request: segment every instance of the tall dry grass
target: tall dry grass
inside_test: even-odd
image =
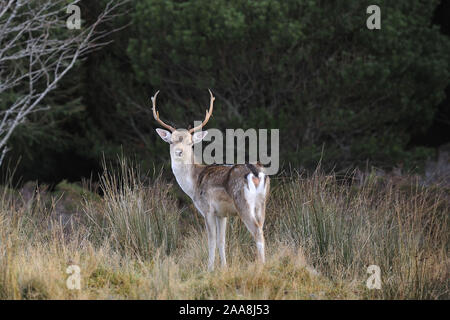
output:
[[[181,210],[177,205],[174,195],[170,193],[171,189],[162,179],[160,174],[154,177],[149,185],[144,185],[140,171],[133,166],[128,166],[125,160],[121,158],[119,169],[109,171],[105,170],[100,180],[100,187],[103,194],[103,200],[99,203],[88,200],[84,201],[84,212],[87,219],[85,224],[90,226],[90,240],[97,245],[102,243],[106,239],[117,250],[122,254],[135,256],[145,260],[151,258],[159,249],[168,255],[175,250],[179,241],[179,225]]]
[[[356,299],[360,298],[391,299],[448,299],[448,190],[438,187],[423,187],[409,178],[397,183],[371,175],[365,181],[352,181],[353,176],[341,177],[323,174],[319,170],[310,176],[294,174],[288,179],[272,179],[273,187],[266,214],[267,263],[263,268],[255,264],[253,241],[238,218],[230,218],[227,241],[228,268],[206,273],[207,249],[203,223],[190,202],[176,191],[178,187],[166,182],[161,175],[144,176],[132,165],[123,162],[119,170],[105,170],[100,181],[101,197],[90,196],[85,190],[78,205],[80,209],[68,223],[60,219],[58,210],[66,195],[50,196],[37,191],[32,199],[25,200],[14,190],[4,187],[0,195],[0,298],[5,299]],[[381,266],[382,290],[370,290],[365,287],[367,267],[370,263]],[[81,268],[81,290],[68,290],[66,269],[72,263]]]
[[[298,174],[280,184],[270,203],[268,227],[272,237],[279,237],[288,243],[303,246],[307,254],[307,259],[327,277],[334,280],[359,282],[364,287],[363,279],[367,279],[367,266],[374,264],[381,268],[382,290],[362,290],[363,296],[367,298],[400,299],[437,299],[448,298],[449,288],[448,273],[449,259],[448,255],[449,235],[449,190],[439,186],[427,187],[421,186],[416,178],[391,179],[370,175],[363,181],[355,182],[353,174],[339,178],[335,175],[326,175],[317,171],[309,177],[303,177]]]

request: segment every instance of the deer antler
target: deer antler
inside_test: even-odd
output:
[[[153,113],[153,115],[156,121],[162,126],[168,129],[172,132],[176,131],[177,130],[173,127],[164,123],[159,117],[159,112],[156,111],[156,98],[159,92],[159,90],[158,90],[153,97],[151,97],[153,108],[152,107]]]
[[[213,106],[215,98],[212,93],[210,89],[208,89],[208,90],[210,94],[210,106],[209,110],[206,110],[206,113],[204,121],[198,126],[193,128],[189,130],[189,133],[192,133],[200,129],[204,126],[205,126],[209,119],[212,114],[213,110]]]

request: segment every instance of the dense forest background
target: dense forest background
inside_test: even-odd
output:
[[[43,103],[52,109],[34,114],[14,132],[2,170],[17,166],[15,176],[23,181],[36,180],[53,184],[65,179],[76,181],[84,177],[97,177],[103,158],[114,161],[119,153],[132,157],[146,169],[170,164],[167,146],[158,138],[154,130],[157,126],[151,114],[150,96],[157,90],[161,90],[158,102],[161,118],[179,127],[186,127],[202,117],[209,100],[207,88],[211,88],[216,97],[214,114],[208,128],[280,128],[280,162],[283,167],[314,169],[319,160],[326,169],[342,169],[369,164],[388,169],[400,166],[409,170],[421,170],[426,159],[434,156],[438,147],[449,142],[450,116],[449,88],[450,77],[449,2],[410,0],[376,1],[381,10],[381,30],[368,30],[366,26],[366,8],[374,1],[342,1],[270,0],[250,1],[202,0],[196,1],[154,0],[136,0],[127,4],[129,12],[101,27],[110,28],[128,25],[110,36],[112,43],[82,59]],[[84,1],[81,10],[83,21],[90,22],[102,9],[103,1]]]

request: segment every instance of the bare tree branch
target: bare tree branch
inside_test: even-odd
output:
[[[68,30],[66,25],[67,13],[67,1],[61,0],[9,0],[0,2],[0,166],[7,150],[7,144],[11,135],[18,126],[26,120],[27,116],[38,111],[47,110],[50,106],[42,106],[42,101],[56,86],[81,57],[110,43],[105,37],[120,29],[106,30],[99,30],[99,25],[111,20],[120,15],[117,10],[130,0],[110,0],[93,24],[84,26],[79,30]],[[12,93],[16,98],[13,102],[8,100]],[[80,0],[75,0],[70,4],[77,4]]]

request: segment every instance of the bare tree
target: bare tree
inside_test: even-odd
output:
[[[0,167],[8,147],[8,140],[15,129],[26,120],[31,113],[51,108],[43,104],[43,99],[54,89],[60,81],[74,66],[77,61],[88,53],[109,43],[105,38],[109,34],[117,30],[99,30],[99,25],[111,20],[117,16],[118,9],[125,4],[127,0],[110,0],[92,25],[82,25],[80,29],[69,30],[66,24],[66,20],[69,15],[67,1],[59,0],[7,0],[0,2]],[[75,5],[81,1],[77,0],[70,4]]]

